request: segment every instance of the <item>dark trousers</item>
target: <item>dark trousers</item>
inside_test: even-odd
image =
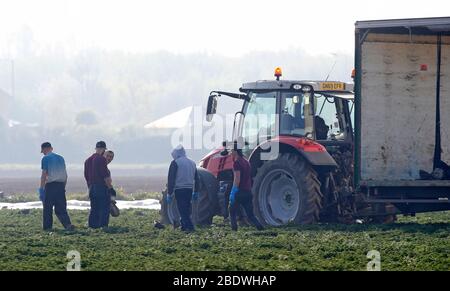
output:
[[[259,230],[263,229],[263,227],[254,214],[253,210],[252,193],[248,191],[240,191],[236,194],[234,204],[230,206],[229,210],[230,212],[230,218],[231,226],[233,230],[237,230],[238,227],[237,222],[237,216],[240,206],[244,209],[250,222]]]
[[[179,189],[175,190],[175,196],[179,213],[180,214],[181,222],[181,228],[183,231],[187,231],[194,230],[194,227],[190,217],[192,208],[191,202],[192,196],[192,189]]]
[[[43,203],[43,229],[46,230],[53,228],[53,206],[55,210],[55,213],[59,220],[65,228],[71,225],[71,221],[67,212],[67,205],[65,193],[65,183],[55,182],[45,184],[45,195]]]
[[[249,225],[247,217],[245,212],[242,206],[238,206],[236,212],[237,219],[241,224],[245,225]],[[229,196],[230,192],[228,192],[226,196],[225,194],[225,206],[226,212],[224,216],[224,220],[225,219],[229,218],[230,214],[229,203]]]
[[[96,228],[107,227],[109,223],[110,208],[111,200],[110,196],[107,189],[106,185],[92,185],[89,190],[90,205],[91,207],[88,222],[89,228]]]

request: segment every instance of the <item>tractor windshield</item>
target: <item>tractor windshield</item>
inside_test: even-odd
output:
[[[244,105],[245,118],[242,130],[242,135],[249,144],[250,148],[271,138],[280,135],[305,136],[312,133],[313,129],[312,115],[310,114],[309,98],[303,92],[264,92],[256,93],[253,92],[249,93],[250,101]]]
[[[246,105],[247,105],[243,130],[243,137],[249,144],[253,145],[258,144],[276,135],[276,118],[277,92],[266,92],[262,93],[249,93],[250,100]]]

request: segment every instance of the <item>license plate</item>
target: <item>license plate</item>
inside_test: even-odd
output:
[[[321,82],[320,85],[320,91],[344,91],[345,89],[345,83],[337,82]]]

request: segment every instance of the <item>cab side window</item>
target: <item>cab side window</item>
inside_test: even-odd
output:
[[[339,122],[337,116],[336,106],[334,98],[328,98],[322,95],[315,95],[316,105],[315,124],[316,136],[317,140],[333,140],[338,139],[341,132],[339,126]]]

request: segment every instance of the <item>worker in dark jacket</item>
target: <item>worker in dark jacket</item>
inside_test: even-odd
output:
[[[104,156],[106,149],[106,143],[100,140],[96,145],[95,153],[85,161],[85,167],[84,171],[87,184],[89,188],[89,194],[91,210],[90,211],[88,224],[90,228],[96,228],[107,227],[109,223],[110,207],[111,202],[110,189],[112,189],[112,182],[110,172],[107,167],[108,161]]]
[[[233,171],[234,179],[232,189],[229,198],[229,203],[230,219],[232,230],[237,231],[238,226],[237,223],[237,213],[240,205],[243,207],[250,221],[258,230],[262,230],[264,228],[255,216],[253,211],[252,194],[252,180],[250,163],[244,158],[242,151],[242,147],[239,147],[237,142],[235,142],[232,150],[233,166]]]
[[[177,205],[181,220],[181,229],[187,232],[194,231],[194,227],[191,218],[191,200],[197,200],[199,195],[198,191],[199,179],[195,162],[187,158],[185,150],[180,144],[171,153],[173,160],[170,165],[168,176],[168,191],[167,202],[171,203],[173,199],[173,195],[175,195]]]

